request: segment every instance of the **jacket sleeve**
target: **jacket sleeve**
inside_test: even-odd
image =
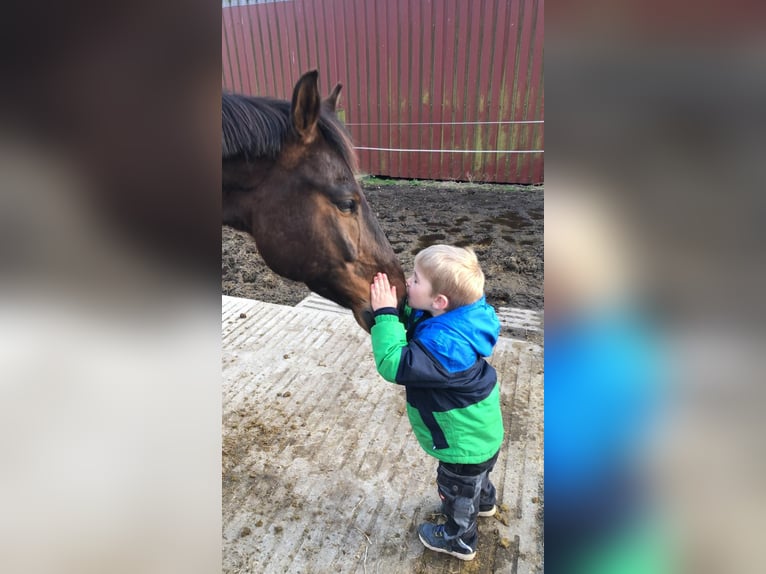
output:
[[[400,322],[394,313],[376,315],[376,324],[372,327],[371,336],[374,356],[378,372],[385,380],[414,388],[446,388],[454,385],[461,378],[452,376],[425,349],[419,340],[412,340],[408,342],[404,325]]]
[[[407,347],[406,330],[395,314],[382,314],[375,317],[376,324],[371,328],[371,336],[374,358],[378,372],[384,379],[390,382],[396,382],[396,377],[401,359],[403,348]]]

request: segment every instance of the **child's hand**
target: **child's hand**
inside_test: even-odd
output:
[[[395,286],[391,286],[386,273],[377,273],[374,278],[370,291],[371,295],[371,305],[373,310],[376,311],[381,308],[388,307],[396,308],[398,304],[398,300]]]

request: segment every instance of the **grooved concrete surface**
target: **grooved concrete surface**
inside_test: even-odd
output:
[[[544,315],[543,311],[537,311],[507,307],[498,307],[496,311],[504,333],[511,333],[524,340],[542,338],[529,335],[536,334],[542,335],[544,328]],[[303,307],[327,311],[332,311],[351,315],[351,311],[343,308],[333,302],[314,293],[312,293],[299,303],[296,307]]]
[[[288,307],[250,300],[222,297],[223,376],[223,571],[227,573],[433,573],[475,572],[542,573],[543,388],[543,348],[531,343],[502,337],[489,361],[498,369],[507,437],[492,477],[503,509],[495,518],[480,518],[480,539],[477,558],[469,563],[424,549],[415,531],[421,521],[437,519],[436,461],[421,450],[411,432],[405,411],[404,389],[383,380],[375,370],[369,337],[348,314],[310,305]]]

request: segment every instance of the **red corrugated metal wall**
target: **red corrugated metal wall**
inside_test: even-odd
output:
[[[543,0],[276,0],[224,1],[222,44],[223,87],[230,91],[290,99],[296,79],[308,69],[319,68],[321,89],[326,95],[338,81],[344,84],[338,111],[348,126],[358,150],[362,171],[371,174],[408,178],[517,183],[541,183],[543,179],[543,131],[544,103],[543,76]]]

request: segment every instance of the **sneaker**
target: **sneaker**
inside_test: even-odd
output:
[[[497,511],[497,507],[493,504],[494,505],[480,505],[478,515],[480,517],[490,517],[495,515]]]
[[[473,560],[476,555],[476,551],[463,542],[459,537],[453,540],[445,540],[444,525],[436,525],[429,523],[422,523],[418,529],[418,535],[422,543],[428,548],[434,551],[451,555],[461,560],[468,561]]]

